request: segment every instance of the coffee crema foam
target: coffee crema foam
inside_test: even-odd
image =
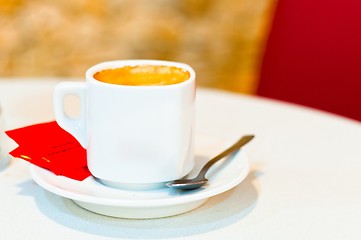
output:
[[[99,81],[112,84],[124,85],[133,86],[155,86],[168,85],[180,83],[186,81],[190,76],[189,72],[181,68],[171,66],[151,65],[139,65],[135,66],[125,66],[120,68],[108,69],[100,71],[94,74],[94,78]]]

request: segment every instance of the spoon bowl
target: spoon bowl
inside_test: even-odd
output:
[[[247,135],[245,136],[244,136],[240,139],[234,144],[215,157],[213,158],[204,165],[197,176],[191,179],[180,179],[168,182],[166,186],[173,188],[184,190],[191,190],[199,188],[208,182],[208,180],[205,175],[206,175],[207,171],[217,162],[221,160],[226,156],[238,150],[254,138],[254,135]]]
[[[168,182],[167,185],[169,187],[184,190],[191,190],[199,188],[204,185],[208,182],[208,179],[205,179],[205,178],[197,180],[198,179],[194,178],[192,179],[183,179],[175,180],[171,182]]]

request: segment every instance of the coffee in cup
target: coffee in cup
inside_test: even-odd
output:
[[[190,78],[190,74],[187,70],[173,66],[155,65],[137,65],[133,66],[125,66],[120,68],[108,69],[102,70],[94,74],[94,78],[99,81],[112,84],[124,85],[133,86],[153,86],[168,85],[180,83],[185,81]]]

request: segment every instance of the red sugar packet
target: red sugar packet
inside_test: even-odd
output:
[[[20,158],[38,166],[52,171],[55,175],[60,175],[81,181],[90,176],[91,174],[88,169],[86,158],[86,151],[73,136],[64,130],[54,121],[50,122],[37,124],[4,132],[20,146],[8,153],[14,157]]]

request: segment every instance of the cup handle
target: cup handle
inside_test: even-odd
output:
[[[86,114],[86,101],[85,94],[86,88],[85,83],[69,82],[64,82],[57,84],[54,91],[54,95],[53,99],[55,118],[59,126],[68,132],[76,138],[83,148],[87,148],[86,133],[86,122],[85,118]],[[72,95],[77,96],[80,100],[80,113],[79,117],[73,118],[69,117],[64,111],[64,98],[68,95]]]

